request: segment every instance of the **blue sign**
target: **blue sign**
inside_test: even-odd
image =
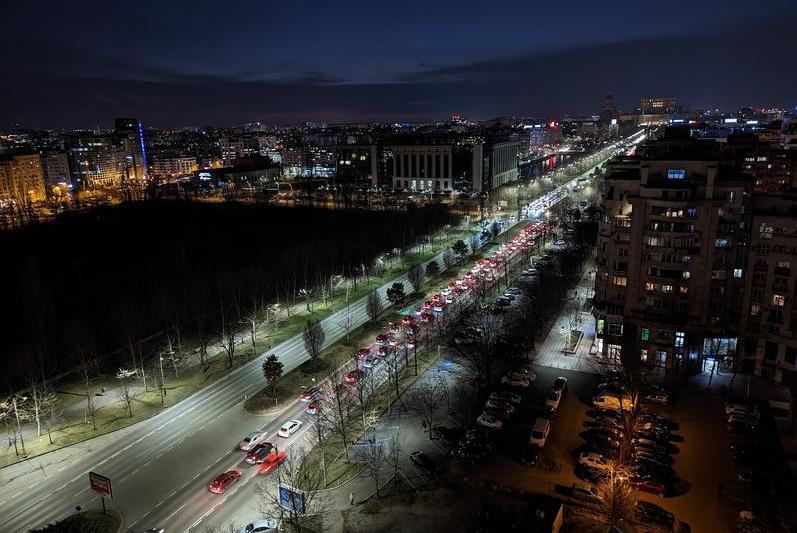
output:
[[[304,492],[280,483],[279,486],[279,497],[280,505],[283,509],[300,514],[305,514],[305,496]]]

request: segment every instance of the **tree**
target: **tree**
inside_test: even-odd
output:
[[[436,380],[431,380],[423,384],[417,386],[412,389],[407,397],[405,407],[418,416],[429,433],[429,438],[432,439],[433,435],[432,429],[435,412],[446,399],[447,394],[447,390],[443,389],[443,383]]]
[[[386,294],[387,298],[395,307],[399,308],[403,306],[406,297],[405,290],[403,282],[394,283],[387,289]]]
[[[320,520],[330,509],[330,496],[328,491],[320,490],[324,487],[323,474],[313,463],[312,457],[304,448],[294,447],[274,473],[256,486],[258,513],[263,516],[273,516],[278,513],[292,530],[298,532],[317,530],[312,526],[313,520]],[[302,491],[290,505],[283,505],[283,500],[279,488],[281,484]],[[296,493],[290,492],[288,497],[292,499]]]
[[[462,240],[457,240],[451,247],[451,251],[457,255],[461,259],[465,258],[469,252],[467,244]]]
[[[319,403],[321,407],[316,416],[321,416],[329,430],[339,438],[343,446],[347,461],[349,458],[349,434],[350,422],[349,418],[352,407],[352,399],[345,385],[341,383],[343,376],[341,369],[334,369],[330,374]]]
[[[311,296],[313,291],[309,288],[303,288],[299,290],[299,294],[305,301],[306,309],[308,312],[312,312],[311,300]]]
[[[39,382],[32,378],[29,382],[29,390],[30,394],[29,401],[31,418],[35,421],[37,428],[37,437],[40,437],[42,433],[42,422],[46,422],[48,414],[51,409],[57,408],[59,400],[57,396],[52,389],[48,386],[46,381]]]
[[[442,253],[442,259],[446,270],[448,269],[455,264],[455,256],[451,249],[446,248]]]
[[[632,519],[636,502],[635,494],[628,480],[628,472],[616,461],[610,460],[608,464],[609,468],[597,484],[597,491],[601,499],[601,506],[608,518],[612,526],[617,526],[621,521]]]
[[[271,388],[272,395],[276,395],[276,386],[283,374],[284,365],[274,353],[267,356],[262,365],[263,373],[267,383],[267,386]]]
[[[493,241],[497,240],[497,239],[500,234],[500,227],[498,223],[494,221],[490,226],[489,231],[491,237]]]
[[[488,312],[484,312],[477,315],[471,322],[472,326],[480,331],[472,344],[462,345],[457,345],[457,351],[455,356],[466,378],[477,387],[480,394],[487,392],[492,381],[492,374],[498,358],[500,342],[504,331],[504,321],[500,316]]]
[[[413,288],[414,292],[419,292],[422,287],[424,280],[424,272],[423,268],[421,264],[417,264],[409,269],[408,274],[408,279]]]
[[[345,342],[349,343],[351,339],[351,334],[354,324],[354,313],[350,305],[347,302],[342,309],[337,314],[336,321],[339,327],[345,331]]]
[[[254,295],[251,308],[246,311],[245,316],[246,322],[249,326],[250,338],[252,351],[252,355],[256,354],[256,332],[261,323],[262,317],[261,309],[262,311],[261,301]]]
[[[96,430],[96,407],[94,401],[94,393],[91,386],[91,374],[96,363],[92,356],[88,343],[83,338],[79,332],[75,338],[76,347],[75,347],[78,360],[80,374],[82,379],[86,398],[86,407],[84,419],[85,424],[90,419],[94,430]]]
[[[122,385],[121,399],[125,402],[126,409],[129,417],[132,418],[132,403],[136,394],[130,387],[130,379],[136,376],[136,370],[127,370],[120,368],[117,372],[116,376]]]
[[[435,260],[433,260],[426,264],[426,272],[427,276],[431,277],[437,275],[440,271],[438,262]]]
[[[221,329],[219,337],[219,346],[224,350],[226,357],[225,365],[228,369],[232,367],[235,353],[235,333],[234,326],[235,322],[231,316],[228,309],[225,313],[225,306],[223,300],[220,305],[221,314],[220,318],[221,324]]]
[[[13,443],[15,448],[16,456],[20,455],[17,445],[18,439],[21,443],[22,452],[21,455],[23,458],[27,457],[23,434],[21,426],[21,422],[31,419],[29,398],[18,394],[13,394],[8,398],[0,403],[0,418],[9,428],[13,428]]]
[[[303,339],[305,348],[309,355],[313,363],[313,367],[317,372],[319,363],[319,358],[325,339],[325,332],[319,321],[312,318],[309,318],[306,323],[303,332]]]
[[[368,294],[366,307],[369,318],[372,321],[377,321],[382,312],[382,301],[375,289]]]
[[[401,363],[401,360],[395,351],[385,359],[384,366],[388,385],[394,389],[395,397],[396,399],[400,397],[400,386],[401,380],[404,374],[404,368]]]
[[[389,449],[382,442],[376,441],[363,445],[358,454],[364,473],[373,480],[375,486],[377,499],[381,498],[380,488],[385,475],[384,469],[390,466],[390,456]]]
[[[480,244],[480,239],[479,235],[475,234],[474,234],[469,237],[469,241],[468,243],[472,252],[472,253],[476,253],[479,248]]]

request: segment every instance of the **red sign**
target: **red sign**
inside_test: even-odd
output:
[[[112,491],[111,479],[101,475],[90,471],[89,475],[91,490],[103,497],[107,497],[109,500],[113,500]]]

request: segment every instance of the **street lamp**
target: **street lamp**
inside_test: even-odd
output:
[[[159,365],[161,381],[161,398],[162,406],[165,406],[165,401],[166,391],[164,378],[163,365],[164,356],[160,354],[159,359]]]

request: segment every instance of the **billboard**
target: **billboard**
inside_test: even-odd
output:
[[[102,497],[113,500],[111,479],[93,472],[89,472],[89,477],[91,490]]]
[[[280,507],[289,511],[299,514],[305,514],[305,493],[302,491],[281,483],[279,485],[279,497]]]

